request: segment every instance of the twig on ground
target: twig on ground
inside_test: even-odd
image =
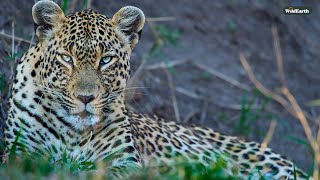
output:
[[[171,93],[173,105],[174,110],[176,119],[177,122],[181,122],[180,115],[177,102],[175,92],[175,87],[173,83],[172,77],[170,73],[167,68],[163,68],[163,69],[167,76],[167,78],[169,85]]]
[[[203,107],[201,112],[200,123],[201,124],[203,124],[205,122],[206,118],[207,111],[208,107],[208,101],[204,101]]]
[[[191,91],[181,87],[176,87],[176,91],[180,93],[185,95],[194,99],[201,100],[201,101],[204,100],[204,97],[202,97],[195,93]]]
[[[1,30],[0,35],[6,38],[9,38],[15,40],[13,41],[18,41],[34,45],[35,45],[37,44],[31,41],[27,40],[26,40],[20,37],[15,37],[17,36],[14,37],[11,35],[6,34],[3,30],[2,32]]]
[[[239,88],[243,90],[250,91],[251,89],[250,87],[237,81],[236,80],[229,77],[224,74],[217,71],[209,68],[205,66],[198,63],[191,62],[191,64],[202,70],[203,70],[211,74],[212,75],[217,77]],[[190,62],[190,60],[177,60],[173,61],[168,62],[170,63],[164,64],[163,62],[152,65],[147,66],[143,69],[150,70],[167,67],[172,67],[187,63],[188,62]]]
[[[176,20],[176,17],[150,17],[145,19],[147,20],[145,21],[150,22],[154,22],[169,21]]]
[[[269,129],[261,145],[261,149],[263,150],[263,149],[267,148],[268,145],[271,140],[274,133],[275,127],[276,129],[277,122],[273,120],[272,120],[270,124]]]
[[[143,69],[148,70],[152,70],[162,68],[173,67],[178,66],[178,65],[187,63],[190,60],[173,60],[169,62],[164,64],[163,62],[159,63],[158,63],[144,67]]]
[[[233,110],[237,110],[237,111],[242,109],[242,105],[238,104],[229,105],[225,104],[218,103],[214,100],[211,98],[206,98],[199,95],[195,93],[190,91],[190,90],[180,87],[176,87],[176,89],[175,89],[177,92],[186,96],[193,99],[203,101],[207,101],[214,104],[215,105],[221,108],[229,109]],[[255,106],[253,106],[252,109],[258,109],[261,107]]]
[[[236,80],[229,77],[224,74],[217,71],[213,69],[208,68],[208,67],[198,63],[192,62],[192,64],[198,68],[207,72],[214,76],[218,77],[218,78],[223,80],[241,89],[246,91],[250,91],[251,89],[250,87],[237,81]]]

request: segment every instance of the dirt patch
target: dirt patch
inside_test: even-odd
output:
[[[274,25],[278,28],[284,61],[285,73],[288,79],[288,85],[306,112],[315,118],[319,113],[319,108],[307,106],[308,102],[320,97],[320,76],[318,71],[320,67],[319,54],[320,43],[318,39],[320,30],[319,13],[320,5],[316,0],[304,1],[304,5],[313,6],[313,14],[306,16],[290,16],[282,14],[282,6],[290,4],[286,1],[249,1],[245,0],[233,1],[171,1],[167,0],[159,1],[141,0],[129,1],[107,1],[97,0],[92,3],[93,9],[110,17],[124,5],[133,5],[142,9],[148,17],[174,17],[176,20],[154,23],[178,30],[182,33],[177,48],[166,47],[163,51],[164,57],[160,58],[148,59],[137,79],[132,86],[139,87],[147,87],[138,90],[136,94],[128,99],[130,106],[140,112],[158,115],[170,120],[176,120],[170,91],[166,74],[162,68],[151,68],[152,66],[165,60],[169,62],[182,61],[187,61],[176,66],[171,74],[176,90],[176,97],[179,110],[180,118],[185,123],[200,123],[227,134],[240,136],[248,140],[262,141],[272,118],[277,120],[277,126],[270,147],[292,160],[300,167],[306,170],[310,169],[312,162],[311,149],[304,143],[306,139],[302,128],[298,121],[293,118],[280,106],[273,102],[268,102],[266,110],[262,111],[253,121],[249,123],[248,131],[240,133],[239,128],[247,128],[238,125],[241,114],[241,104],[244,100],[249,101],[255,97],[254,93],[246,91],[206,72],[193,64],[198,64],[220,73],[239,82],[244,85],[252,86],[239,62],[239,52],[243,52],[250,63],[258,79],[271,89],[277,89],[280,84],[276,66],[271,26]],[[31,13],[32,2],[15,0],[11,1],[2,0],[0,11],[0,30],[11,35],[11,23],[15,23],[15,35],[30,41],[33,31],[33,23]],[[132,58],[133,73],[140,65],[144,56],[148,53],[155,39],[149,25],[145,26],[142,38]],[[11,40],[0,35],[0,71],[5,74],[6,80],[10,79],[10,68],[13,61],[7,58],[11,51]],[[18,53],[24,53],[29,47],[28,43],[16,42]],[[254,102],[255,106],[261,106],[266,100],[259,95]],[[200,100],[195,97],[204,97],[207,101]],[[309,123],[316,129],[316,125],[313,121]]]

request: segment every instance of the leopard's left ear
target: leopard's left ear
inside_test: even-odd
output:
[[[122,8],[113,16],[112,21],[114,25],[116,25],[118,30],[124,35],[126,40],[130,43],[132,49],[138,42],[140,37],[141,31],[144,25],[145,21],[145,17],[143,12],[138,8],[131,6],[127,6]]]

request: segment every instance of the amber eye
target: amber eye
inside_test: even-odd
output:
[[[60,55],[63,60],[68,63],[72,64],[72,57],[67,55],[62,55],[64,54]]]
[[[106,57],[102,57],[100,61],[100,65],[102,66],[107,64],[110,63],[113,57],[111,56],[104,56]]]

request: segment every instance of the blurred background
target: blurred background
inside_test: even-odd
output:
[[[301,168],[308,172],[312,169],[313,158],[312,151],[300,122],[291,115],[278,102],[256,90],[250,81],[239,60],[240,52],[245,56],[255,76],[265,87],[274,92],[278,92],[281,85],[281,79],[278,74],[274,40],[275,32],[278,32],[279,39],[287,85],[303,109],[308,118],[314,134],[318,128],[319,119],[320,77],[320,50],[320,3],[316,0],[227,0],[223,1],[213,0],[163,0],[159,1],[151,0],[56,0],[67,14],[88,7],[111,18],[115,12],[125,5],[132,5],[138,7],[145,13],[147,20],[139,43],[135,49],[131,59],[132,67],[132,79],[128,85],[133,88],[127,92],[128,108],[144,113],[155,114],[166,119],[186,124],[196,124],[214,129],[228,135],[238,136],[248,141],[263,142],[270,129],[274,131],[268,146],[293,161]],[[31,9],[35,0],[0,0],[0,112],[2,123],[6,115],[8,99],[16,62],[28,48],[37,42],[34,31]],[[285,15],[282,10],[285,6],[312,6],[312,13],[308,15]]]

